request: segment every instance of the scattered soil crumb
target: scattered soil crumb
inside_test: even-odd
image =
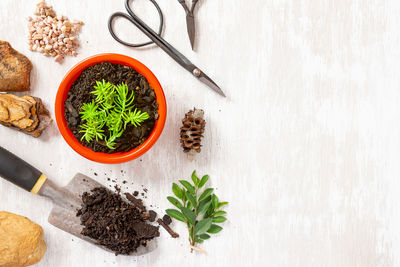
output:
[[[121,190],[120,186],[116,185],[114,187],[117,193],[119,194],[121,191]]]
[[[139,208],[139,210],[146,211],[146,209],[144,205],[143,206],[143,201],[140,199],[135,197],[131,194],[129,193],[125,193],[126,198],[133,204]]]
[[[149,216],[150,214],[149,220],[150,222],[154,222],[157,216],[157,213],[153,210],[149,210]]]
[[[171,216],[165,215],[164,215],[162,219],[164,223],[168,225],[171,224],[172,220],[170,217]]]

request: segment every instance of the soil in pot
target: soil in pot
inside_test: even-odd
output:
[[[153,130],[155,122],[158,118],[158,104],[156,101],[156,96],[154,90],[149,84],[146,78],[131,67],[107,62],[102,62],[85,69],[75,81],[71,87],[65,102],[65,118],[68,126],[77,140],[78,140],[85,146],[96,152],[114,153],[117,152],[127,152],[142,144],[148,137]],[[79,113],[83,105],[95,100],[97,96],[92,93],[97,82],[103,80],[110,83],[116,85],[124,83],[128,86],[129,93],[134,92],[134,107],[143,112],[147,112],[150,117],[137,126],[128,124],[120,137],[116,139],[114,149],[109,148],[106,144],[104,140],[93,140],[89,142],[82,138],[83,136],[81,125],[84,124]],[[105,137],[111,135],[106,126],[103,127]]]

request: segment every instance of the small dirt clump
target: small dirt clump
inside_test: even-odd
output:
[[[172,223],[172,220],[170,216],[166,215],[164,215],[162,219],[165,224],[168,225]]]
[[[141,201],[135,198],[134,202],[128,203],[122,199],[121,195],[110,191],[105,188],[99,187],[89,192],[83,193],[82,198],[83,203],[82,208],[77,211],[77,216],[80,216],[81,223],[84,227],[81,234],[89,237],[97,241],[97,243],[115,252],[116,255],[121,254],[128,255],[136,251],[139,246],[146,246],[147,242],[160,235],[159,228],[148,223],[149,215],[146,210]]]
[[[155,211],[151,210],[149,210],[149,220],[150,222],[154,222],[157,216],[157,213]]]

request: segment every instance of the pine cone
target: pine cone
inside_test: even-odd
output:
[[[194,109],[185,114],[185,118],[182,121],[183,126],[181,127],[180,136],[180,141],[184,152],[188,153],[188,157],[191,161],[195,154],[201,152],[201,139],[203,136],[204,131],[206,122],[203,118],[204,114],[204,110],[194,108]]]

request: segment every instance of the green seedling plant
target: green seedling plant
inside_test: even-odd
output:
[[[192,184],[190,181],[180,180],[179,182],[182,186],[175,183],[172,186],[172,191],[176,197],[168,196],[167,198],[170,203],[174,205],[177,209],[167,209],[166,212],[169,216],[177,220],[184,222],[187,226],[189,234],[189,239],[191,250],[196,249],[196,244],[201,243],[210,238],[210,234],[214,234],[219,233],[223,228],[217,225],[226,221],[226,212],[220,209],[224,206],[228,204],[228,202],[220,202],[218,197],[214,193],[214,188],[207,188],[203,190],[203,188],[209,179],[209,175],[205,175],[200,179],[194,170],[191,176]]]
[[[97,81],[92,92],[96,97],[92,102],[86,103],[83,104],[80,112],[82,123],[80,133],[83,133],[81,140],[85,140],[90,143],[94,140],[104,140],[107,146],[111,149],[115,149],[116,141],[123,133],[129,123],[135,127],[140,126],[143,121],[147,120],[149,116],[147,112],[143,112],[137,109],[133,104],[134,98],[134,91],[130,92],[126,83],[116,85],[103,81]],[[105,136],[105,128],[109,131],[109,136]]]

